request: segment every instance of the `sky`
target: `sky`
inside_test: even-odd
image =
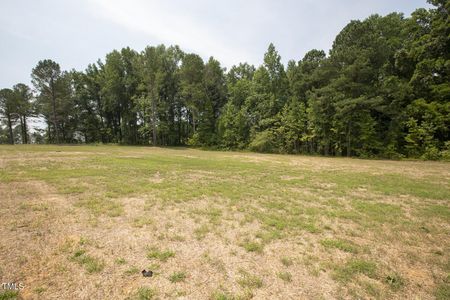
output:
[[[259,66],[270,42],[274,43],[285,64],[289,59],[299,60],[311,49],[329,50],[335,37],[346,24],[352,20],[365,18],[376,13],[383,15],[393,12],[401,12],[408,16],[418,7],[429,7],[425,0],[249,0],[227,0],[223,1],[203,0],[38,0],[0,0],[0,88],[10,87],[19,82],[30,84],[31,69],[41,60],[49,58],[59,63],[64,70],[84,70],[88,64],[104,58],[108,52],[128,46],[140,52],[148,45],[179,45],[184,51],[197,53],[206,59],[213,55],[226,68],[243,61]]]

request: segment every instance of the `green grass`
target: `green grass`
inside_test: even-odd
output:
[[[169,281],[173,283],[176,283],[185,281],[186,277],[187,277],[187,273],[185,272],[175,272],[169,276]]]
[[[38,294],[40,294],[46,291],[48,289],[44,287],[38,287],[34,289],[34,293],[35,292]]]
[[[282,257],[280,260],[282,264],[286,267],[288,267],[292,265],[293,263],[293,259],[289,257]]]
[[[18,291],[13,291],[8,290],[4,291],[0,291],[0,300],[11,300],[18,299],[19,293]]]
[[[263,285],[263,281],[259,276],[252,274],[249,273],[243,270],[240,270],[241,277],[237,280],[237,283],[241,286],[245,288],[251,288],[249,289],[257,288],[261,288]]]
[[[400,173],[383,174],[382,176],[372,174],[364,172],[342,172],[337,173],[324,171],[320,176],[321,180],[325,180],[329,182],[333,182],[337,185],[333,189],[337,191],[345,192],[360,187],[368,187],[370,190],[381,193],[385,195],[409,195],[421,198],[438,199],[450,199],[450,188],[436,183],[436,178],[431,177],[419,179],[415,178],[407,177]]]
[[[249,240],[242,242],[242,246],[246,251],[251,252],[262,253],[263,251],[264,246],[262,243],[254,241],[247,241]]]
[[[161,250],[157,248],[149,248],[148,252],[147,253],[147,258],[152,259],[157,259],[163,262],[165,262],[170,258],[174,257],[176,253],[170,250]]]
[[[332,248],[341,250],[345,252],[353,253],[357,253],[357,247],[351,242],[343,240],[329,239],[325,239],[321,241],[322,246],[326,248]]]
[[[158,295],[157,294],[156,290],[148,287],[140,287],[135,295],[132,299],[135,300],[147,300],[156,299],[154,298]]]
[[[138,217],[133,220],[133,226],[139,228],[153,224],[153,219],[147,216],[140,216],[142,217]]]
[[[392,290],[397,291],[401,289],[405,284],[404,280],[401,275],[396,273],[394,273],[387,275],[385,278],[385,283],[387,283]]]
[[[263,244],[265,244],[269,243],[274,240],[279,239],[282,237],[281,231],[271,229],[273,230],[264,230],[257,232],[255,236],[258,240],[259,238]]]
[[[123,274],[128,275],[132,275],[140,273],[140,269],[135,266],[132,266],[123,272],[125,273]]]
[[[212,300],[234,300],[235,298],[234,296],[229,293],[221,291],[215,291],[210,297],[209,299]]]
[[[399,205],[388,204],[382,203],[374,203],[366,201],[361,201],[359,200],[352,203],[355,210],[356,211],[364,215],[364,219],[370,222],[374,222],[381,223],[390,222],[394,223],[401,219],[403,214],[401,209]]]
[[[284,271],[282,272],[277,273],[277,276],[281,279],[286,282],[290,282],[292,281],[292,277],[291,273]]]
[[[443,283],[439,285],[438,286],[436,290],[435,295],[435,296],[437,300],[446,300],[450,299],[450,284],[448,283]]]
[[[425,217],[432,217],[441,218],[444,220],[450,220],[450,208],[449,206],[439,205],[429,205],[421,209],[421,214]]]
[[[194,234],[197,240],[201,240],[205,238],[207,234],[211,231],[209,226],[205,224],[202,224],[202,225],[194,230]]]
[[[374,262],[358,259],[352,259],[342,266],[337,266],[333,275],[334,278],[339,281],[345,283],[350,281],[355,275],[359,274],[363,274],[371,278],[375,278],[376,274],[377,267]]]
[[[92,198],[86,198],[76,203],[76,206],[83,207],[87,209],[95,215],[101,215],[103,214],[112,217],[117,217],[123,214],[123,208],[121,204],[114,201],[110,199]]]
[[[75,251],[73,255],[71,256],[71,260],[76,262],[80,265],[84,267],[88,273],[94,273],[101,272],[104,268],[105,264],[102,260],[87,254],[85,250],[80,249],[80,250]]]
[[[115,263],[119,265],[123,265],[127,263],[125,259],[123,258],[117,258],[115,261]]]
[[[2,164],[0,171],[0,183],[6,186],[24,186],[8,199],[23,199],[17,206],[21,215],[32,216],[33,222],[10,221],[6,226],[15,231],[37,228],[54,209],[44,196],[40,199],[31,199],[32,190],[26,190],[26,182],[42,183],[62,200],[70,213],[88,215],[89,222],[84,229],[91,230],[105,226],[112,233],[117,226],[124,226],[141,236],[152,235],[160,248],[152,247],[139,254],[155,262],[178,263],[182,256],[169,249],[194,243],[198,248],[209,244],[210,239],[224,249],[229,249],[224,255],[233,255],[233,259],[251,260],[256,256],[278,266],[280,273],[273,272],[265,284],[267,274],[242,272],[235,279],[244,290],[269,287],[269,280],[283,284],[278,278],[287,282],[288,274],[298,267],[305,267],[310,276],[318,276],[327,271],[339,286],[358,281],[352,286],[356,295],[383,298],[385,290],[400,299],[407,288],[418,290],[417,283],[406,271],[400,275],[384,264],[378,263],[380,253],[404,266],[416,263],[418,268],[435,270],[437,274],[446,273],[445,263],[448,259],[448,221],[450,217],[450,183],[448,179],[449,164],[440,162],[383,161],[210,151],[181,148],[164,148],[108,146],[84,146],[18,145],[13,147],[0,145]],[[124,258],[99,259],[86,252],[95,244],[85,241],[68,257],[91,273],[100,273],[107,263],[116,266],[122,276],[138,274],[141,268],[128,266]],[[448,282],[441,283],[437,275],[430,279],[434,284],[423,288],[431,295],[444,299],[448,294]],[[177,220],[160,221],[166,209],[174,211],[191,226],[178,232],[181,227]],[[225,264],[228,260],[225,256],[221,264],[207,262],[206,266],[218,272],[236,271],[237,266]],[[218,299],[239,299],[237,295],[217,292]],[[272,254],[272,249],[279,250],[284,243],[290,247],[289,251]],[[411,249],[416,246],[424,250],[427,255],[417,256]],[[329,263],[336,257],[347,259],[339,265]],[[393,257],[392,247],[405,254]],[[138,205],[129,201],[135,197],[140,200]],[[352,297],[345,293],[336,296],[343,298]],[[129,214],[129,209],[137,209],[133,214]]]

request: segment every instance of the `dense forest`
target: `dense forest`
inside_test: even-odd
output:
[[[435,159],[450,157],[450,33],[449,15],[450,2],[443,0],[430,0],[432,9],[418,9],[407,18],[397,12],[385,16],[373,15],[362,21],[352,21],[338,34],[328,55],[322,50],[311,50],[299,61],[290,60],[285,67],[273,44],[269,45],[262,65],[258,67],[244,63],[231,67],[227,72],[213,56],[206,62],[197,54],[183,52],[178,46],[150,46],[141,52],[128,48],[108,53],[105,59],[89,65],[84,72],[62,70],[57,62],[47,59],[39,62],[31,71],[32,87],[19,83],[11,88],[0,90],[0,112],[2,119],[0,143],[112,143],[167,146],[188,145],[221,149],[246,149],[262,152],[315,154],[345,156],[395,158],[408,157]],[[39,117],[46,122],[46,130],[29,132],[29,117]]]

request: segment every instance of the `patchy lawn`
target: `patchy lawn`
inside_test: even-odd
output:
[[[25,285],[18,295],[26,299],[173,299],[177,298],[198,299],[356,299],[363,298],[386,299],[449,299],[450,287],[450,164],[437,162],[368,160],[204,151],[190,149],[106,146],[0,146],[0,226],[2,233],[0,244],[0,277],[3,282],[17,282]],[[16,297],[17,293],[0,292],[0,299]],[[142,277],[141,269],[153,270],[153,277]]]

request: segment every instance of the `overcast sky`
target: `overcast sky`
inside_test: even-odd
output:
[[[374,13],[384,15],[393,11],[402,12],[407,16],[418,7],[428,7],[425,0],[244,0],[226,0],[222,1],[204,0],[176,0],[172,1],[132,0],[79,0],[75,1],[51,0],[0,0],[0,88],[9,87],[19,82],[30,83],[31,69],[42,59],[50,58],[58,62],[64,70],[73,69],[84,70],[88,64],[104,58],[105,54],[113,50],[128,46],[138,51],[143,50],[146,45],[177,44],[185,51],[198,53],[205,59],[212,55],[226,67],[245,61],[256,65],[260,64],[269,43],[273,42],[281,55],[285,64],[290,59],[300,60],[309,49],[322,49],[328,52],[336,35],[350,20],[363,19]]]

